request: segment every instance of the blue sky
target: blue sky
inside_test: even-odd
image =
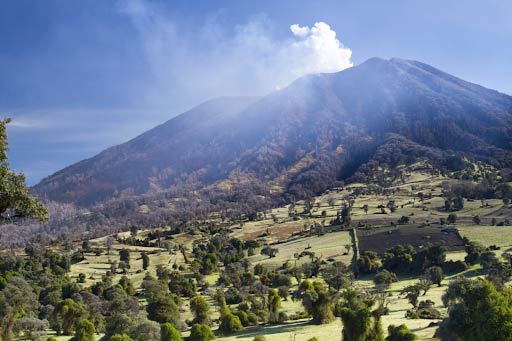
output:
[[[83,1],[53,0],[5,0],[0,5],[0,115],[15,119],[9,128],[10,162],[15,169],[24,171],[31,184],[74,162],[94,155],[105,148],[123,142],[209,98],[226,95],[262,95],[286,85],[295,78],[310,72],[332,72],[356,65],[373,56],[387,58],[396,57],[420,60],[467,80],[507,93],[512,93],[512,20],[512,2],[506,1],[354,1],[277,1],[210,1],[188,1],[97,0]]]

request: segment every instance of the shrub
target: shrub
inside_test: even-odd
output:
[[[238,309],[243,311],[248,312],[250,309],[249,304],[246,302],[242,302],[238,305]]]
[[[397,282],[397,278],[396,274],[387,270],[382,270],[375,275],[374,280],[375,285],[378,287],[386,289],[390,287],[391,283]]]
[[[466,270],[467,266],[465,262],[458,260],[457,261],[449,260],[450,261],[446,261],[443,265],[443,270],[445,273],[452,274],[458,273]]]
[[[398,221],[398,224],[408,224],[410,220],[410,218],[406,216],[402,216]]]
[[[241,302],[242,300],[242,298],[238,289],[234,287],[230,287],[225,293],[225,297],[227,305],[228,304],[236,304]]]
[[[258,316],[258,321],[262,323],[267,323],[269,320],[270,315],[268,311],[265,309],[258,309],[253,312]]]
[[[49,328],[49,324],[47,320],[41,320],[36,318],[30,317],[24,317],[16,320],[13,331],[16,334],[23,332],[26,339],[40,339],[39,337],[45,330]]]
[[[238,316],[237,316],[230,312],[228,312],[221,316],[219,330],[222,333],[229,334],[236,331],[242,330],[243,328],[242,324]]]
[[[135,340],[155,341],[160,339],[161,329],[160,325],[157,322],[149,320],[142,315],[132,321],[133,325],[129,329],[127,334]]]
[[[328,323],[335,319],[332,311],[332,307],[333,303],[330,297],[328,292],[322,284],[318,282],[314,282],[313,289],[305,290],[303,297],[303,305],[305,309],[313,318],[314,323],[319,324]]]
[[[281,311],[282,312],[279,312],[278,316],[278,320],[281,324],[282,323],[288,320],[288,316],[285,312]]]
[[[425,275],[429,281],[430,281],[434,284],[436,284],[441,287],[441,283],[444,277],[442,268],[438,266],[432,266],[432,267],[426,269]]]
[[[416,335],[411,332],[406,325],[403,324],[399,326],[391,325],[388,328],[388,336],[385,341],[412,341],[417,339]]]
[[[191,297],[195,296],[195,293],[197,289],[195,282],[191,279],[186,278],[177,271],[174,271],[169,274],[169,281],[168,285],[170,292],[178,295],[187,297]]]
[[[452,214],[449,214],[447,218],[447,222],[450,224],[452,224],[456,223],[457,219],[457,215],[454,213],[450,213]]]
[[[255,325],[259,322],[259,318],[255,313],[251,312],[250,312],[246,315],[248,316],[248,320],[251,325]]]
[[[256,264],[254,268],[254,274],[257,275],[261,275],[265,273],[266,271],[265,267],[261,264]]]
[[[146,307],[148,314],[148,318],[159,323],[164,323],[168,322],[175,325],[179,325],[180,316],[179,313],[179,309],[172,297],[166,295],[166,296],[161,295],[151,300]]]
[[[119,251],[120,261],[124,261],[128,263],[130,262],[130,254],[129,250],[125,249],[123,249]]]
[[[190,301],[190,308],[195,317],[193,322],[200,324],[210,324],[209,313],[209,306],[207,302],[204,298],[204,297],[198,295],[198,296],[193,297]]]
[[[289,287],[287,286],[280,286],[278,289],[278,293],[280,297],[281,297],[286,301],[289,295]]]
[[[418,303],[418,308],[421,309],[426,308],[430,308],[434,306],[436,304],[431,300],[428,299],[424,301],[420,301],[419,305]]]
[[[147,270],[147,267],[148,269],[150,263],[150,259],[146,252],[142,252],[141,255],[143,266],[143,270]]]
[[[405,317],[407,318],[414,319],[441,319],[442,317],[440,312],[436,309],[429,307],[431,308],[424,308],[415,310],[411,309],[409,309],[406,313]]]
[[[72,339],[75,341],[94,341],[94,338],[95,328],[93,323],[87,320],[81,320],[77,325],[75,331],[75,337]]]
[[[276,273],[271,276],[271,285],[272,287],[287,286],[291,286],[291,278],[288,276],[284,274],[280,274]]]
[[[245,327],[249,325],[250,325],[250,323],[248,315],[245,311],[239,310],[233,313],[240,319],[241,324]]]
[[[380,259],[379,258],[376,252],[370,251],[366,251],[357,261],[357,265],[359,272],[366,274],[375,272],[381,265]]]
[[[174,326],[169,323],[165,323],[161,325],[160,336],[160,340],[163,341],[183,341],[179,332]]]
[[[214,335],[209,326],[201,324],[196,324],[192,327],[189,339],[191,341],[207,341],[215,339]]]

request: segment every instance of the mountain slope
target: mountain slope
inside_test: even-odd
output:
[[[85,207],[115,197],[156,192],[187,186],[198,189],[208,186],[228,186],[233,183],[258,181],[271,187],[271,191],[301,196],[304,192],[321,190],[339,179],[350,175],[394,134],[416,145],[449,153],[456,152],[500,166],[512,167],[512,97],[464,81],[420,62],[396,59],[386,60],[373,58],[358,66],[336,73],[305,76],[286,88],[261,98],[223,98],[207,102],[121,145],[109,149],[92,158],[77,163],[45,179],[33,188],[36,194],[58,202],[73,202]]]

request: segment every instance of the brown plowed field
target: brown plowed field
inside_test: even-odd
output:
[[[406,225],[408,226],[400,226],[393,228],[385,228],[369,230],[358,230],[357,232],[359,243],[359,247],[361,254],[365,251],[374,251],[382,255],[387,250],[399,244],[406,245],[410,245],[417,249],[430,245],[445,245],[448,251],[453,251],[464,250],[464,244],[458,233],[443,233],[439,227],[421,227]]]

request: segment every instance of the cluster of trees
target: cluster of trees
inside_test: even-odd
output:
[[[70,335],[81,325],[80,329],[89,328],[90,324],[81,324],[83,319],[93,323],[93,328],[103,328],[105,320],[97,304],[101,300],[89,291],[81,291],[78,285],[70,280],[65,274],[69,271],[70,263],[70,258],[37,246],[33,245],[26,248],[26,256],[22,257],[4,253],[0,258],[0,329],[2,340],[12,340],[15,334],[24,333],[25,336],[36,337],[49,327],[60,333]],[[116,287],[110,286],[109,294],[114,294],[118,287],[124,292],[120,285]],[[125,281],[124,285],[129,286]]]
[[[230,264],[238,262],[243,259],[245,255],[244,250],[249,254],[253,254],[255,248],[260,246],[258,242],[254,241],[245,243],[239,239],[230,237],[229,232],[225,230],[221,230],[221,231],[204,243],[198,243],[193,247],[194,260],[191,265],[194,272],[199,279],[203,275],[207,275],[218,270],[220,264],[227,266]]]
[[[448,307],[448,317],[444,319],[440,325],[438,332],[439,336],[444,340],[504,340],[512,340],[512,289],[505,287],[498,289],[490,282],[480,279],[473,280],[462,278],[450,283],[448,289],[442,298],[445,306]]]
[[[33,339],[37,339],[44,335],[46,329],[51,328],[59,335],[73,335],[73,340],[92,341],[96,333],[105,333],[104,340],[181,340],[180,331],[184,326],[180,314],[181,297],[188,295],[193,296],[192,310],[195,316],[193,331],[194,340],[210,340],[203,335],[213,335],[209,329],[208,312],[208,304],[198,298],[194,282],[187,279],[177,272],[170,272],[163,268],[157,269],[158,279],[147,275],[141,286],[143,297],[147,303],[144,307],[139,302],[135,288],[128,277],[122,276],[117,283],[113,283],[113,274],[110,270],[97,282],[89,287],[82,287],[68,277],[71,262],[69,257],[35,245],[26,248],[24,257],[5,253],[0,256],[0,336],[3,341],[13,340],[15,336]],[[123,262],[129,262],[129,252],[121,252],[120,256]]]
[[[506,252],[502,254],[502,260],[499,259],[493,251],[494,247],[485,247],[479,243],[465,239],[465,247],[467,255],[465,258],[465,262],[470,265],[479,264],[481,265],[483,274],[485,274],[488,281],[492,282],[497,288],[503,287],[506,282],[509,281],[512,276],[512,254]]]
[[[428,159],[432,166],[432,172],[435,173],[446,171],[446,167],[442,162],[448,157],[444,152],[438,149],[426,147],[415,143],[399,135],[390,134],[385,141],[366,162],[362,164],[352,176],[347,179],[347,182],[375,183],[383,187],[387,187],[397,181],[405,182],[405,178],[403,172],[396,166],[401,165],[409,165],[421,160]]]
[[[443,246],[435,245],[426,247],[416,251],[412,246],[399,244],[387,250],[381,258],[376,252],[370,251],[365,252],[357,259],[357,272],[365,274],[374,273],[381,269],[384,269],[395,273],[406,274],[421,274],[427,269],[433,266],[449,268],[453,262],[446,262],[446,250]]]
[[[477,200],[486,199],[512,199],[512,186],[502,178],[488,176],[477,183],[473,181],[467,180],[460,180],[456,182],[451,182],[443,184],[443,190],[445,197],[452,198],[464,198]]]

